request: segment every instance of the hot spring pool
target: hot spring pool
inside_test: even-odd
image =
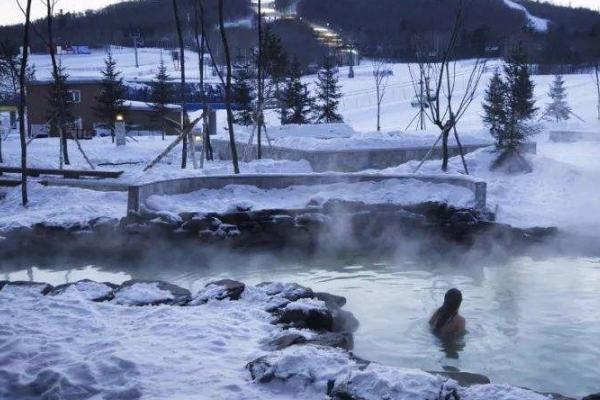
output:
[[[580,396],[600,391],[600,258],[557,258],[547,259],[517,258],[503,264],[451,265],[430,264],[401,258],[374,261],[327,259],[308,260],[267,257],[232,257],[217,264],[213,262],[181,261],[169,264],[132,266],[114,262],[92,265],[79,262],[62,261],[54,265],[37,266],[25,264],[0,265],[0,279],[45,281],[54,284],[86,278],[101,281],[121,282],[132,278],[166,280],[194,291],[213,279],[228,277],[250,283],[266,281],[294,281],[316,289],[346,296],[348,301],[347,307],[362,323],[355,336],[355,353],[361,357],[387,364],[429,370],[447,369],[483,373],[497,383],[507,383],[542,391],[551,391],[573,396]],[[448,348],[433,337],[427,329],[428,318],[440,303],[446,290],[458,286],[464,293],[463,314],[467,318],[468,333],[462,342]]]

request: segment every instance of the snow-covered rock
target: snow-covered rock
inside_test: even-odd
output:
[[[241,282],[228,279],[224,279],[218,281],[212,282],[208,284],[193,297],[189,305],[197,305],[204,304],[212,300],[221,301],[227,299],[235,301],[240,299],[241,296],[245,289],[245,284]]]
[[[174,285],[162,281],[151,282],[131,280],[124,283],[114,293],[114,302],[121,305],[143,306],[164,304],[175,305],[183,305],[188,303],[191,299],[191,295],[189,291]]]
[[[114,298],[114,290],[118,288],[118,286],[110,283],[101,283],[85,279],[74,283],[70,283],[57,286],[49,293],[56,296],[63,295],[67,296],[74,295],[79,295],[88,300],[99,302],[110,300]]]

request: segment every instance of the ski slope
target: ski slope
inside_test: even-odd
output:
[[[550,21],[546,19],[540,18],[533,15],[528,11],[526,7],[514,1],[510,0],[504,0],[504,3],[510,8],[521,11],[525,14],[529,23],[533,29],[539,32],[547,32],[549,25]]]

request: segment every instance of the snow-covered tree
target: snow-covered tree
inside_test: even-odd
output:
[[[544,116],[558,122],[568,120],[572,111],[567,102],[566,88],[564,86],[564,78],[560,75],[556,75],[550,87],[550,90],[548,94],[552,101],[551,103],[547,104]]]
[[[114,142],[115,128],[115,123],[118,115],[122,115],[127,111],[123,100],[125,89],[121,74],[117,69],[116,63],[110,51],[105,60],[105,68],[101,72],[103,76],[101,84],[100,92],[96,99],[97,104],[95,108],[95,112],[102,122],[108,126],[111,132],[112,141]]]
[[[153,82],[151,84],[150,93],[150,97],[152,112],[152,120],[156,123],[161,126],[163,140],[165,139],[166,123],[165,119],[169,114],[170,111],[168,105],[173,102],[174,94],[171,86],[169,83],[169,77],[166,66],[163,60],[161,60],[158,71]]]
[[[339,100],[342,96],[340,89],[338,73],[337,69],[335,69],[327,57],[322,68],[319,72],[317,86],[318,90],[317,95],[317,103],[315,107],[316,113],[316,120],[320,123],[330,123],[343,122],[343,118],[338,112]]]
[[[286,81],[281,93],[280,104],[281,102],[281,120],[282,124],[306,124],[311,122],[310,116],[314,102],[310,94],[307,84],[302,83],[301,78],[302,76],[300,66],[298,62],[293,62],[290,72],[290,75]]]
[[[490,133],[496,140],[499,146],[502,146],[502,135],[507,123],[507,89],[500,73],[497,69],[492,78],[486,91],[483,106],[484,112],[483,123],[490,128]]]
[[[233,94],[234,103],[238,106],[234,114],[234,119],[237,124],[245,126],[252,125],[254,121],[255,103],[257,95],[256,90],[256,78],[250,65],[246,65],[235,69],[234,75]]]
[[[492,134],[496,139],[496,145],[500,152],[499,156],[492,165],[492,169],[503,168],[512,172],[518,171],[525,172],[531,171],[531,166],[520,153],[520,147],[528,137],[538,133],[539,127],[531,121],[537,112],[533,95],[534,86],[530,76],[527,61],[527,57],[521,46],[517,45],[511,52],[504,65],[504,79],[497,73],[493,77],[484,102],[484,121],[490,128]]]

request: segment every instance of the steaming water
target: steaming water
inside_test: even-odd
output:
[[[270,257],[248,258],[240,262],[239,258],[205,266],[190,262],[158,267],[133,267],[123,264],[84,266],[74,263],[40,267],[0,266],[0,279],[45,281],[55,284],[87,278],[102,281],[120,282],[129,279],[160,279],[175,283],[194,291],[215,278],[229,277],[252,283],[275,280],[299,282],[320,291],[326,291],[346,296],[348,300],[347,308],[353,312],[362,324],[355,338],[355,352],[362,357],[388,364],[432,370],[448,369],[483,373],[497,383],[508,383],[543,391],[551,391],[576,396],[600,391],[600,259],[594,258],[558,258],[541,260],[518,258],[501,265],[488,264],[470,265],[433,265],[410,259],[397,259],[378,262],[362,260],[283,260]],[[462,313],[467,319],[468,333],[462,342],[451,346],[443,345],[430,334],[427,327],[428,318],[440,303],[446,290],[457,286],[465,293]]]

